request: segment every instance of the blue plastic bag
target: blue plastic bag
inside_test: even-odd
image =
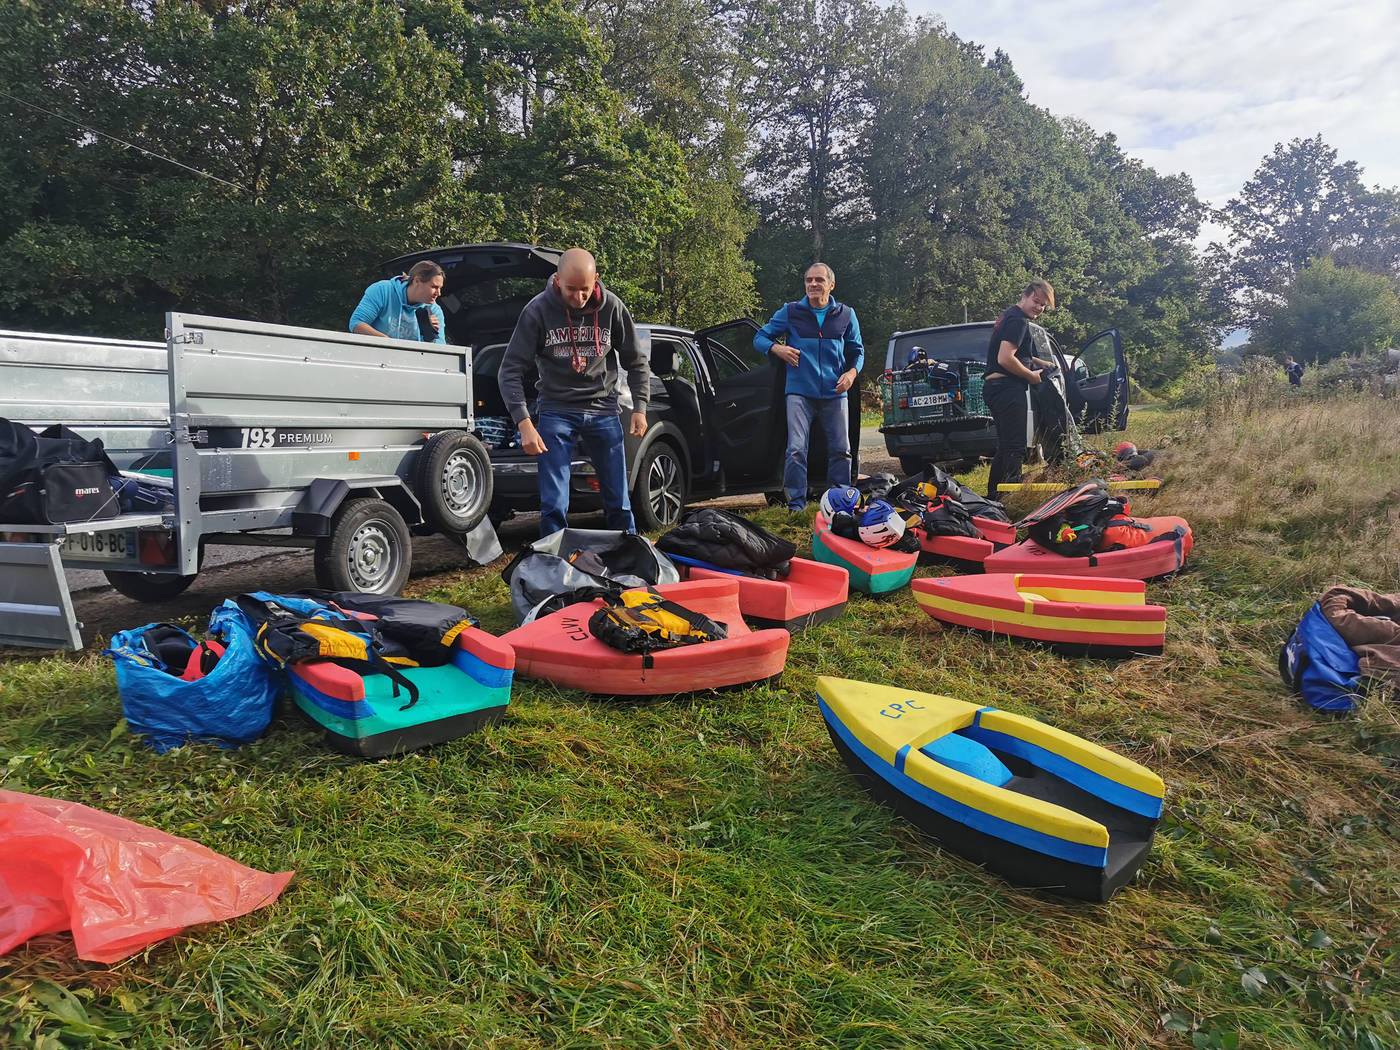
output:
[[[170,672],[145,641],[146,631],[159,625],[153,624],[115,634],[104,654],[113,659],[125,718],[131,730],[146,736],[150,746],[161,753],[191,742],[211,742],[230,749],[259,738],[270,724],[279,690],[274,672],[257,653],[250,624],[238,608],[227,602],[211,613],[207,635],[227,648],[206,676],[187,681]]]
[[[1324,615],[1319,603],[1314,603],[1280,651],[1279,666],[1282,679],[1310,705],[1318,710],[1339,711],[1351,710],[1359,694],[1360,665],[1358,657]]]

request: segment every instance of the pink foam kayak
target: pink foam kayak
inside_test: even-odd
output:
[[[974,517],[973,522],[980,534],[976,537],[956,536],[929,536],[921,529],[916,529],[922,551],[938,557],[981,564],[987,556],[1016,542],[1015,529],[1012,524],[985,517]]]
[[[740,613],[751,625],[762,628],[781,628],[792,633],[830,620],[841,614],[846,605],[849,589],[849,574],[840,567],[802,558],[792,558],[788,575],[775,580],[731,573],[721,569],[693,563],[683,564],[674,555],[684,578],[696,580],[733,578],[738,581]]]
[[[1154,534],[1166,537],[1141,546],[1077,557],[1069,557],[1050,551],[1031,540],[1026,540],[989,555],[982,562],[987,573],[1043,573],[1067,575],[1110,577],[1147,580],[1179,570],[1193,546],[1192,532],[1186,521],[1178,517],[1164,516],[1136,519],[1153,527]]]
[[[625,653],[593,637],[588,625],[593,614],[603,603],[602,599],[575,604],[531,622],[501,636],[515,651],[517,673],[597,695],[664,695],[719,688],[763,680],[782,673],[791,635],[785,630],[773,628],[753,631],[745,624],[740,610],[738,577],[726,577],[659,585],[653,589],[675,603],[727,626],[726,639],[681,646],[647,654]]]

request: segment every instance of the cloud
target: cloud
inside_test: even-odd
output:
[[[1320,133],[1342,160],[1358,162],[1367,185],[1400,186],[1400,15],[1393,0],[1343,0],[1326,8],[1306,0],[1238,0],[1227,5],[1215,0],[1123,4],[1118,0],[1072,0],[1056,5],[1028,5],[1022,0],[908,0],[911,14],[939,16],[959,37],[1008,52],[1032,102],[1060,116],[1081,118],[1101,134],[1114,133],[1122,149],[1162,173],[1187,172],[1201,197],[1218,207],[1236,194],[1276,144]]]

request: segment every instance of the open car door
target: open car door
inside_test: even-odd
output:
[[[697,331],[695,335],[707,371],[710,399],[706,433],[711,468],[717,461],[729,488],[775,485],[781,479],[782,457],[786,442],[784,391],[786,377],[780,363],[753,348],[753,338],[759,327],[750,319],[740,319]]]
[[[1071,412],[1081,430],[1087,432],[1126,429],[1128,413],[1128,372],[1119,332],[1114,328],[1097,335],[1086,343],[1070,358],[1066,384],[1066,398]]]

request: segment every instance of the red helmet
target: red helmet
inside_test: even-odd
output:
[[[1120,458],[1137,454],[1137,448],[1132,442],[1120,442],[1114,449],[1114,453]]]

